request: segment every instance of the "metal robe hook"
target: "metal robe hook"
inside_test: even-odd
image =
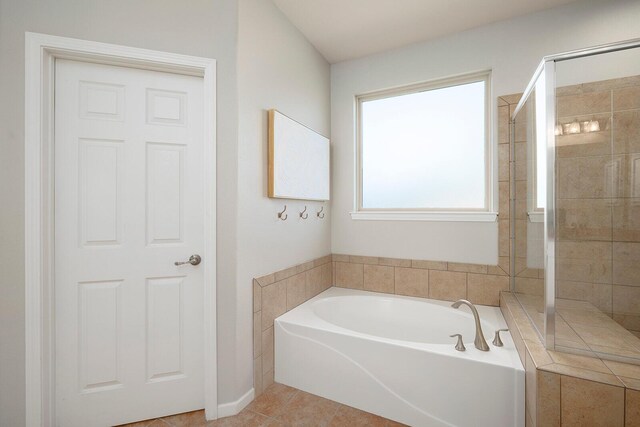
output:
[[[324,206],[322,206],[320,210],[316,213],[318,218],[322,219],[326,216],[324,215],[326,214],[322,213],[324,209]]]
[[[299,213],[300,217],[300,218],[305,219],[307,219],[309,215],[304,213],[307,211],[307,207],[305,204],[305,207],[303,211]]]
[[[283,220],[283,221],[287,219],[288,215],[284,213],[286,212],[287,207],[285,204],[284,207],[283,211],[279,212],[278,213],[277,215],[279,219]]]

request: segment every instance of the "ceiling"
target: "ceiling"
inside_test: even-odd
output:
[[[573,0],[273,0],[286,16],[308,39],[330,63],[351,59],[462,31],[494,22],[572,2]]]

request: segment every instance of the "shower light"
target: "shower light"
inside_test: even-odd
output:
[[[555,128],[555,135],[558,136],[563,135],[563,126],[561,124],[557,124]]]
[[[572,122],[566,125],[565,124],[564,133],[569,134],[577,134],[581,132],[581,127],[580,122],[577,121],[577,119]]]
[[[592,119],[592,120],[588,122],[587,131],[588,132],[595,132],[600,131],[600,125],[598,120]]]

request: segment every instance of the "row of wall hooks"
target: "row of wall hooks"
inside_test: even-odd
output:
[[[287,209],[287,205],[284,205],[284,209],[280,212],[277,213],[277,217],[281,220],[286,221],[289,215],[285,213]],[[309,215],[307,212],[307,206],[305,205],[303,211],[299,212],[299,217],[306,220],[307,219]],[[316,216],[321,219],[324,219],[325,215],[324,210],[324,206],[322,206],[320,210],[316,212]]]

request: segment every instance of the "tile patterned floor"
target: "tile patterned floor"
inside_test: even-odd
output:
[[[255,400],[237,415],[212,421],[205,421],[203,411],[198,411],[130,424],[121,427],[296,427],[389,427],[404,426],[402,424],[326,399],[281,384],[275,383],[270,386]]]

